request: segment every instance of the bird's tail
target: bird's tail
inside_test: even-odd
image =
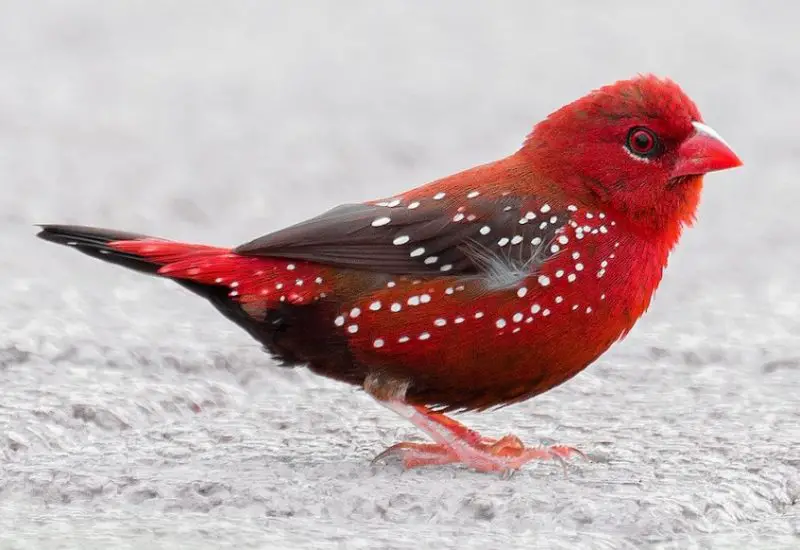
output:
[[[76,225],[41,225],[41,230],[36,236],[47,241],[72,247],[83,253],[96,258],[137,271],[153,275],[160,275],[159,270],[168,263],[194,258],[214,256],[227,253],[227,249],[194,244],[180,243],[129,232]]]

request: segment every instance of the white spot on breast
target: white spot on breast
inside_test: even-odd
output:
[[[562,269],[560,269],[555,272],[556,279],[557,278],[561,278],[564,274],[564,270]]]
[[[275,286],[276,289],[279,290],[283,289],[284,285],[283,283],[276,283]]]
[[[599,229],[601,234],[606,234],[608,231],[605,225],[601,225]]]
[[[600,297],[600,300],[605,300],[606,296],[606,294],[602,294]]]
[[[504,328],[506,325],[507,324],[505,320],[501,318],[496,321],[496,327],[500,329]]]
[[[356,308],[352,308],[350,312],[350,317],[352,318],[356,318],[360,315],[361,311],[359,308],[355,307]]]
[[[519,219],[518,223],[521,225],[527,224],[528,223],[528,219],[524,217],[520,219]]]
[[[550,251],[555,254],[556,253],[560,250],[560,248],[557,244],[553,244],[550,248]]]
[[[592,312],[592,308],[590,306],[585,309],[587,310],[585,310],[587,314]]]
[[[234,281],[229,284],[230,288],[237,288],[239,286],[239,282],[238,281]]]
[[[446,193],[442,192],[437,192],[433,197],[434,200],[439,200],[443,199],[446,195]]]
[[[454,319],[454,323],[456,324],[460,324],[463,323],[465,319],[462,317],[457,317]]]
[[[420,302],[424,304],[425,303],[429,303],[431,300],[431,296],[428,294],[422,294],[420,297]]]
[[[393,244],[397,246],[399,246],[407,243],[410,241],[410,237],[407,235],[402,235],[397,237],[393,240]]]
[[[594,217],[592,213],[587,211],[585,215],[587,219],[592,219]]]
[[[524,317],[524,316],[522,313],[518,312],[514,314],[512,318],[513,322],[518,323],[522,321]]]
[[[550,219],[550,223],[552,224],[556,223],[558,219],[557,216],[552,216]]]
[[[434,321],[434,325],[438,327],[442,327],[446,325],[447,323],[448,322],[444,319],[442,318],[438,318]]]
[[[450,295],[451,295],[454,293],[454,289],[451,287],[447,287],[445,290],[445,294]]]
[[[509,243],[509,239],[505,237],[502,238],[498,240],[498,246],[502,247],[508,244]]]
[[[483,317],[484,315],[484,313],[480,311],[479,311],[475,313],[474,316],[475,319],[479,319]]]
[[[438,261],[438,257],[436,256],[430,256],[426,258],[425,257],[424,264],[425,264],[429,265],[437,262]]]
[[[302,286],[304,283],[303,279],[297,279],[295,282],[296,286]]]
[[[473,190],[467,194],[467,198],[475,198],[479,196],[481,194],[477,191],[475,191]]]
[[[572,253],[572,258],[577,260],[580,256],[580,253],[576,251]]]
[[[424,332],[419,335],[419,340],[426,340],[430,338],[430,333],[426,332]]]
[[[407,304],[411,306],[417,306],[420,304],[420,300],[419,296],[412,296],[407,300]]]
[[[549,309],[545,309],[542,311],[542,315],[544,316],[548,316],[550,314],[550,310]]]
[[[409,341],[411,339],[407,336],[402,336],[398,338],[398,343],[405,343]]]
[[[420,202],[416,201],[414,201],[410,203],[407,208],[410,209],[415,209],[419,207],[420,206]]]
[[[541,308],[539,304],[533,304],[530,309],[531,313],[535,315],[537,313],[541,310]]]
[[[605,269],[601,269],[596,273],[597,278],[602,278],[604,275],[606,271]]]
[[[520,243],[523,241],[523,237],[519,235],[515,235],[510,241],[512,245],[515,245]]]
[[[291,263],[286,266],[287,270],[292,271],[296,269],[296,265],[292,263]]]
[[[532,239],[531,242],[532,245],[537,246],[541,244],[542,242],[542,238],[537,236]]]
[[[400,303],[395,302],[391,304],[390,309],[393,312],[397,312],[401,311],[402,307]]]
[[[607,267],[608,263],[608,261],[605,261],[605,260],[601,262],[601,268],[603,268]]]
[[[561,296],[556,296],[555,301],[558,304],[563,302],[563,297]]]
[[[576,212],[578,209],[575,205],[571,204],[569,205],[568,205],[567,209],[572,212]]]
[[[224,279],[220,277],[217,277],[214,282],[217,284],[223,283],[224,281]]]
[[[545,213],[549,212],[551,209],[550,205],[549,204],[545,204],[540,208],[540,212]]]
[[[369,309],[373,311],[377,311],[381,309],[381,302],[379,301],[375,301],[370,304]]]
[[[315,279],[315,283],[318,284],[322,284],[323,280],[323,278],[321,277],[316,277]]]
[[[417,257],[422,255],[426,252],[424,247],[418,247],[410,252],[409,256],[412,257]]]
[[[567,277],[568,282],[573,282],[576,280],[576,276],[574,273],[570,273]]]
[[[465,215],[462,213],[458,213],[453,217],[453,221],[456,222],[458,222],[464,219]]]
[[[539,275],[538,280],[539,284],[544,287],[548,286],[550,283],[550,279],[548,276],[544,275]]]
[[[394,281],[390,281],[386,283],[388,288],[392,288],[396,286],[396,284]]]
[[[581,271],[584,269],[584,265],[583,264],[579,262],[580,263],[576,263],[575,266],[576,271],[580,272]]]
[[[565,235],[560,235],[557,240],[562,245],[566,245],[569,241],[568,237]]]
[[[547,227],[548,223],[545,221],[544,221],[539,225],[539,229],[542,230],[543,230]]]
[[[381,217],[372,221],[371,225],[374,227],[378,227],[386,225],[390,223],[391,222],[391,218],[387,217]]]
[[[446,272],[451,270],[453,266],[451,265],[453,264],[445,264],[440,267],[440,271],[442,272]]]
[[[527,293],[528,289],[527,288],[523,286],[517,290],[517,295],[519,298],[523,298]]]
[[[487,225],[481,227],[480,232],[483,235],[488,235],[491,231],[491,227]]]
[[[358,332],[358,328],[359,328],[357,324],[351,324],[353,325],[349,325],[347,329],[349,333],[354,334]]]
[[[383,347],[384,343],[384,340],[379,338],[374,340],[373,345],[375,348],[379,348]]]
[[[536,218],[536,214],[534,212],[530,211],[529,211],[525,213],[525,218],[529,220],[532,220]]]

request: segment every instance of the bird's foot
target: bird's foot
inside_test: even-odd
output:
[[[499,439],[483,437],[476,432],[448,417],[441,414],[432,412],[424,407],[412,406],[397,402],[390,402],[388,406],[409,420],[433,438],[437,443],[422,443],[402,442],[394,445],[377,456],[372,463],[389,459],[399,459],[406,469],[428,466],[458,463],[481,472],[498,472],[507,476],[532,460],[556,460],[563,461],[575,455],[587,459],[586,455],[575,448],[559,445],[544,447],[526,447],[517,436],[507,435]]]
[[[516,435],[507,435],[499,439],[484,438],[475,446],[460,455],[445,445],[433,443],[400,442],[388,448],[373,459],[373,463],[394,459],[398,459],[405,469],[460,463],[470,468],[483,472],[491,472],[510,473],[518,469],[528,462],[534,460],[557,460],[561,461],[576,455],[587,459],[585,454],[577,449],[561,445],[541,447],[526,447]]]

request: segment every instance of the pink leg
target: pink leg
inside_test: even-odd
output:
[[[410,405],[398,400],[378,401],[410,421],[434,440],[435,444],[428,444],[404,442],[394,445],[376,457],[374,461],[395,457],[401,459],[405,468],[454,463],[459,463],[481,472],[500,472],[506,474],[518,469],[526,463],[534,459],[547,460],[563,460],[573,455],[586,456],[576,449],[564,446],[555,446],[539,448],[526,448],[517,436],[507,435],[499,439],[486,438],[456,421],[442,414],[433,412],[424,407]]]

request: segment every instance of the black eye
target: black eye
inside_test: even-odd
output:
[[[629,131],[626,146],[633,154],[641,157],[648,158],[653,156],[658,153],[660,144],[658,138],[655,133],[648,129],[643,127],[635,127]]]

